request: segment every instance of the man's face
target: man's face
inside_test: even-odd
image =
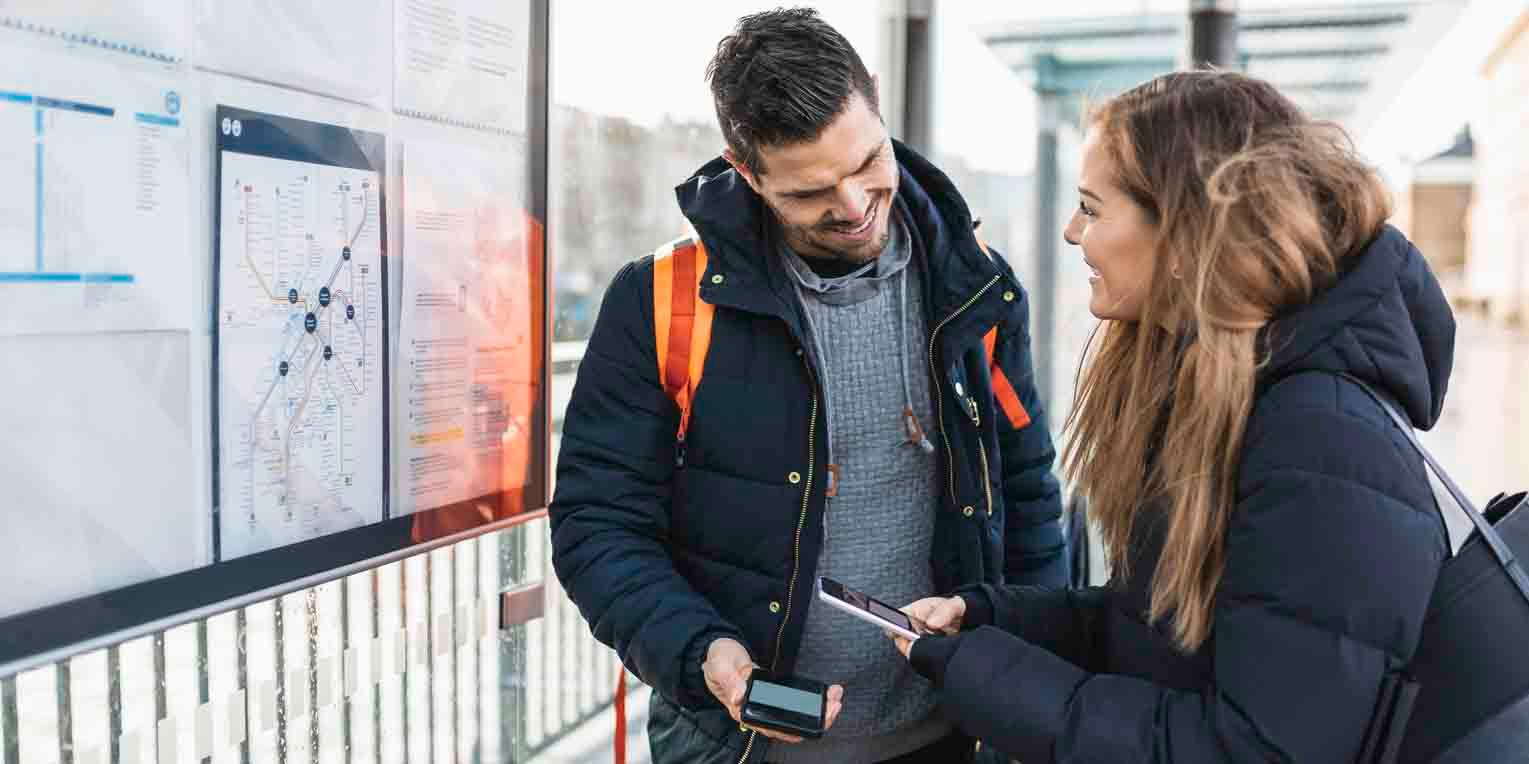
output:
[[[859,94],[853,94],[847,106],[814,141],[785,146],[760,147],[761,175],[751,173],[728,151],[727,158],[778,217],[788,246],[802,256],[862,264],[878,256],[889,239],[892,202],[898,188],[899,174],[890,138],[878,115]]]

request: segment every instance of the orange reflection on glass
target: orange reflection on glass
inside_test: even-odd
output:
[[[535,495],[541,481],[539,451],[547,446],[545,434],[537,427],[546,337],[543,279],[544,228],[541,222],[522,210],[505,214],[490,202],[475,209],[473,253],[482,282],[475,285],[470,299],[464,291],[460,305],[470,327],[472,363],[468,364],[471,408],[466,432],[446,432],[442,437],[470,439],[464,460],[465,480],[475,498],[414,514],[410,538],[416,543],[452,535],[527,511],[527,497]]]

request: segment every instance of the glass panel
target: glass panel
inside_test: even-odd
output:
[[[161,662],[156,659],[159,640],[155,637],[144,637],[114,648],[117,654],[116,668],[120,699],[116,704],[116,711],[121,719],[121,736],[119,740],[119,757],[126,764],[157,761],[157,721],[161,718],[162,700],[159,695]]]
[[[22,760],[39,764],[54,764],[60,760],[61,729],[59,723],[59,686],[57,665],[18,674],[15,680],[16,706],[18,718],[19,749]]]
[[[378,751],[377,738],[379,727],[377,723],[379,666],[375,661],[378,654],[374,640],[377,608],[374,598],[374,574],[369,572],[348,577],[344,582],[345,604],[345,648],[342,660],[344,702],[346,713],[343,740],[349,744],[353,759],[375,762]]]
[[[478,600],[477,559],[478,545],[475,541],[453,547],[454,569],[454,593],[451,599],[453,627],[451,637],[456,660],[454,705],[456,717],[454,761],[473,761],[480,733],[479,678],[479,642],[475,633],[476,617],[482,610],[477,606]]]
[[[99,650],[70,659],[67,663],[69,676],[69,726],[72,737],[71,747],[76,764],[107,764],[111,758],[111,701],[107,650]]]
[[[263,760],[276,756],[280,746],[277,675],[277,646],[276,619],[277,603],[273,601],[247,607],[242,612],[245,667],[245,693],[247,712],[248,741],[246,745],[252,759]]]
[[[685,222],[678,210],[672,189],[702,164],[718,156],[723,143],[703,73],[719,39],[728,33],[740,16],[777,6],[753,0],[725,0],[687,9],[683,30],[656,47],[649,37],[622,32],[653,23],[647,8],[589,0],[556,3],[552,29],[554,93],[558,99],[552,118],[551,214],[556,258],[552,284],[556,313],[553,326],[553,409],[557,423],[572,387],[571,368],[581,353],[579,342],[588,337],[606,285],[622,264],[684,233]],[[869,68],[883,74],[884,89],[890,76],[882,64],[884,12],[881,0],[837,0],[812,4],[854,44]],[[642,60],[642,67],[591,67],[580,63],[592,60]],[[601,17],[600,25],[581,24],[580,19]]]
[[[196,0],[130,1],[109,9],[42,3],[0,3],[0,228],[0,276],[9,309],[0,314],[1,397],[31,404],[5,407],[0,423],[16,445],[1,445],[13,501],[27,508],[0,543],[10,586],[0,593],[1,632],[0,665],[144,625],[471,529],[545,505],[544,315],[545,89],[529,87],[545,70],[546,0],[341,2],[318,11],[296,0],[276,0],[259,8]],[[174,758],[196,757],[218,724],[195,666],[204,635],[192,635],[192,653],[170,692],[182,706],[163,728]],[[279,704],[313,725],[306,742],[328,761],[347,721],[333,687],[314,677],[304,706],[280,679]],[[326,600],[289,613],[337,655],[290,655],[295,671],[326,674],[343,660],[344,605]],[[205,578],[163,580],[191,569]],[[59,565],[83,553],[91,565]],[[159,746],[160,727],[140,734]]]
[[[377,594],[377,664],[381,679],[379,697],[381,708],[379,727],[389,732],[381,737],[381,760],[386,764],[395,764],[406,760],[408,750],[406,746],[408,728],[405,722],[406,706],[405,650],[403,610],[403,562],[385,566],[374,572],[375,590]]]
[[[344,761],[346,742],[345,736],[346,710],[343,679],[345,627],[344,580],[325,583],[316,590],[313,634],[310,638],[314,647],[314,671],[316,720],[319,751],[318,760],[323,764],[337,764]]]
[[[452,745],[456,720],[453,691],[454,669],[453,642],[451,638],[453,582],[454,566],[452,560],[452,550],[448,548],[431,552],[427,557],[427,596],[429,601],[426,640],[429,655],[427,659],[430,682],[431,743],[434,761],[440,764],[450,764],[454,753]]]
[[[477,568],[478,596],[473,604],[477,614],[477,625],[472,636],[479,652],[478,683],[478,703],[480,710],[478,738],[482,761],[505,761],[504,744],[505,735],[502,725],[522,719],[522,705],[508,687],[509,676],[501,672],[502,668],[498,618],[499,610],[497,595],[500,589],[500,545],[505,533],[486,534],[478,539]],[[521,736],[511,733],[510,741],[519,741]],[[501,704],[501,684],[506,687]]]
[[[210,726],[210,746],[213,764],[239,764],[242,758],[248,725],[243,667],[244,651],[241,642],[244,631],[241,627],[242,610],[213,616],[207,620],[205,628],[206,638],[207,710]]]
[[[197,634],[201,624],[194,623],[174,628],[162,636],[163,662],[162,683],[165,711],[158,724],[159,761],[163,764],[183,764],[200,761],[202,757],[196,743],[197,712],[200,704],[198,688],[201,664],[198,654]]]
[[[408,761],[431,761],[430,752],[431,708],[429,692],[427,568],[428,560],[426,556],[412,557],[404,563],[402,627],[406,646],[405,655],[406,702],[404,731]]]

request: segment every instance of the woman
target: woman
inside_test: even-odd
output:
[[[922,637],[911,644],[912,665],[941,688],[942,704],[965,731],[1030,764],[1041,762],[1353,762],[1380,703],[1380,688],[1411,656],[1448,541],[1419,459],[1357,379],[1395,400],[1418,428],[1429,428],[1439,415],[1452,360],[1454,321],[1446,300],[1417,249],[1384,222],[1389,212],[1385,188],[1337,127],[1312,121],[1267,83],[1234,73],[1188,72],[1163,76],[1105,103],[1089,118],[1082,160],[1079,206],[1064,234],[1090,266],[1091,310],[1102,322],[1079,384],[1063,461],[1110,553],[1110,585],[1081,592],[983,586],[913,603],[907,610],[948,635]]]

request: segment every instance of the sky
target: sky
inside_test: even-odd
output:
[[[742,14],[786,3],[754,0],[657,0],[646,3],[614,3],[607,0],[558,0],[554,5],[554,101],[603,114],[620,114],[648,126],[668,118],[708,121],[715,119],[702,75],[716,43]],[[979,40],[977,30],[993,23],[1096,16],[1186,12],[1189,0],[1071,0],[1061,3],[972,0],[936,0],[934,141],[938,152],[956,155],[985,170],[1027,174],[1033,162],[1034,100],[1025,82],[1005,66]],[[1478,81],[1487,40],[1495,40],[1527,0],[1436,0],[1435,29],[1415,31],[1407,61],[1413,68],[1371,73],[1376,82],[1388,83],[1388,107],[1375,109],[1374,128],[1355,138],[1383,164],[1394,164],[1442,150],[1466,118],[1479,118],[1482,94]],[[889,67],[880,54],[895,25],[894,9],[903,6],[898,0],[819,0],[810,3],[854,44],[874,74]],[[1289,0],[1240,0],[1241,11],[1291,7]],[[1341,5],[1370,4],[1388,0],[1341,0]],[[589,65],[568,66],[568,59],[589,61]],[[598,19],[598,23],[577,23],[581,19]]]

